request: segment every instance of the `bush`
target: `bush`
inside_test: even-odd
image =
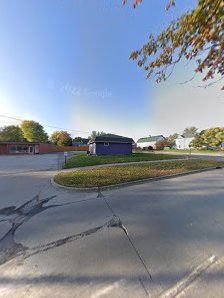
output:
[[[166,147],[169,146],[167,140],[163,140],[156,142],[156,144],[155,145],[157,150],[163,150],[165,146]]]
[[[150,145],[147,149],[150,151],[154,151],[154,148],[151,146]]]

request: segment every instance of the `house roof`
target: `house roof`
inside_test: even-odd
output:
[[[81,138],[81,144],[85,144],[85,145],[89,143],[87,142],[91,141],[87,138]]]
[[[23,145],[31,145],[40,144],[43,142],[35,142],[21,141],[22,142],[18,141],[0,141],[0,144],[5,144],[3,145],[7,144],[12,145],[18,145],[16,144]]]
[[[161,137],[165,139],[163,135],[160,135],[156,136],[152,136],[141,138],[137,141],[137,143],[150,142],[157,142]]]
[[[89,144],[97,142],[101,142],[118,143],[134,143],[133,139],[131,138],[121,136],[112,134],[104,134],[106,135],[97,136],[93,139],[89,141]]]

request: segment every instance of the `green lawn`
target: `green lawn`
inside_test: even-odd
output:
[[[91,187],[112,185],[126,182],[133,181],[141,180],[147,178],[155,177],[179,173],[183,173],[189,171],[198,169],[202,169],[219,166],[224,166],[224,162],[220,162],[213,160],[187,160],[185,161],[172,161],[162,162],[147,164],[138,164],[118,166],[114,166],[102,168],[94,169],[82,169],[74,171],[65,172],[61,172],[54,177],[55,182],[62,185],[81,188],[86,187]]]
[[[166,154],[144,153],[134,153],[131,155],[118,155],[96,156],[88,156],[85,154],[79,154],[75,155],[68,159],[67,164],[66,162],[65,168],[70,168],[81,167],[98,165],[107,164],[120,163],[131,162],[148,161],[152,161],[170,159],[179,159],[183,157],[179,156]]]

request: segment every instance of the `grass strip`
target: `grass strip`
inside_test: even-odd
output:
[[[118,184],[126,182],[142,180],[143,179],[168,175],[187,172],[193,170],[203,169],[220,166],[224,168],[224,162],[217,161],[213,160],[197,160],[193,160],[179,161],[171,161],[159,163],[126,165],[120,166],[114,166],[95,169],[83,169],[75,171],[63,172],[58,173],[54,178],[55,182],[62,185],[67,186],[80,188],[89,187],[105,186]]]
[[[153,161],[171,159],[179,159],[184,157],[177,155],[162,154],[152,153],[134,153],[131,155],[119,155],[97,156],[89,156],[85,154],[79,154],[75,155],[68,159],[67,164],[66,162],[65,168],[72,168],[90,166],[106,164],[121,163],[131,162],[148,161]]]

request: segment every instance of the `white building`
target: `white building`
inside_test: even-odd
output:
[[[157,136],[152,136],[141,138],[137,141],[137,147],[142,148],[140,149],[146,148],[144,149],[151,147],[154,149],[156,149],[156,144],[157,142],[165,140],[165,137],[161,135]]]
[[[185,137],[181,135],[179,135],[177,139],[175,141],[175,145],[177,149],[189,149],[192,141],[195,138],[193,137]]]

